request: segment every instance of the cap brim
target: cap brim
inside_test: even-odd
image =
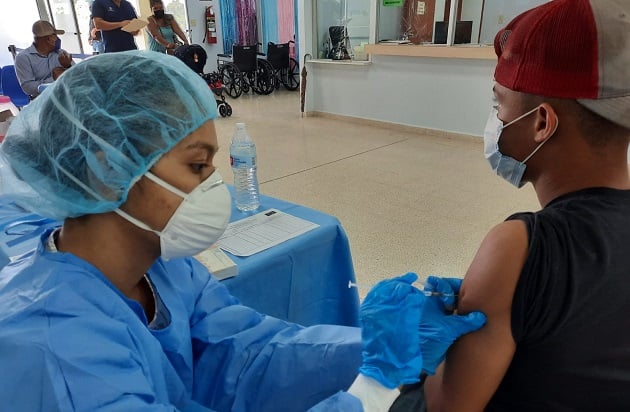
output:
[[[596,99],[577,99],[578,103],[608,120],[625,128],[630,129],[630,96],[619,97]]]
[[[55,30],[54,33],[58,35],[66,34],[65,33],[65,31],[63,30]]]

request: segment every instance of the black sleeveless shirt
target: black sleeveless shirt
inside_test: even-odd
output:
[[[487,407],[486,411],[630,411],[630,191],[601,188],[592,188],[560,196],[537,213],[521,213],[510,216],[507,220],[521,220],[526,224],[529,238],[529,251],[515,291],[512,307],[512,333],[517,345],[515,355],[503,380]]]

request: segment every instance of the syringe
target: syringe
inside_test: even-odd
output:
[[[426,285],[422,282],[414,282],[414,286],[418,287],[422,293],[426,296],[445,297],[451,297],[449,296],[457,297],[457,294],[448,294],[440,292],[423,290]],[[350,281],[348,283],[348,288],[357,287],[355,288],[370,289],[373,287],[370,285],[366,285],[360,284]]]

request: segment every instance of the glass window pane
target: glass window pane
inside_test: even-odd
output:
[[[376,38],[377,42],[381,40],[398,40],[402,38],[401,23],[402,19],[403,7],[383,6],[382,2],[379,2],[377,36]]]
[[[400,39],[407,39],[416,44],[447,44],[451,6],[456,0],[405,0],[403,7],[386,7],[379,1],[378,27],[377,40]],[[495,34],[511,20],[516,16],[526,10],[551,0],[459,0],[454,11],[456,23],[453,35],[453,44],[492,44]]]
[[[183,0],[165,0],[164,3],[166,12],[172,14],[180,27],[185,34],[189,35],[188,25],[188,21],[186,13],[186,7]]]
[[[339,50],[341,44],[351,57],[353,48],[369,41],[370,25],[370,0],[314,0],[314,7],[315,24],[314,32],[317,57],[322,59],[331,58],[335,51]]]

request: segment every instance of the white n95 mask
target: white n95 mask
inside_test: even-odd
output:
[[[484,132],[484,154],[490,165],[495,173],[513,185],[519,188],[523,186],[522,178],[526,169],[525,163],[543,146],[556,131],[558,124],[557,120],[554,130],[550,136],[542,142],[521,162],[511,157],[502,154],[499,149],[499,140],[502,130],[533,113],[538,109],[538,106],[527,112],[508,123],[504,125],[502,121],[498,118],[498,112],[496,108],[492,107]]]
[[[138,227],[155,233],[160,237],[161,253],[162,258],[168,260],[172,258],[193,256],[208,248],[220,238],[228,225],[231,212],[231,196],[218,171],[216,171],[189,193],[185,193],[149,172],[144,175],[157,184],[184,199],[171,217],[162,231],[157,231],[142,222],[119,209],[114,210],[117,214]]]

